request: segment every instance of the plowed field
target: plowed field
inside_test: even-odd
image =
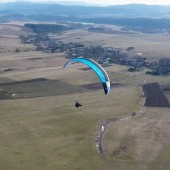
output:
[[[152,107],[170,107],[170,106],[169,102],[167,98],[164,94],[160,86],[157,82],[153,82],[155,83],[151,83],[145,84],[142,86],[144,93],[146,97],[145,106]]]

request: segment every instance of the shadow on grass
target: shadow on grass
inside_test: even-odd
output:
[[[20,99],[25,98],[31,98],[48,96],[65,95],[69,94],[82,93],[87,91],[89,90],[78,86],[76,86],[72,85],[66,82],[64,82],[57,80],[53,80],[42,78],[38,78],[36,79],[32,79],[21,81],[16,81],[6,82],[0,83],[0,100]]]

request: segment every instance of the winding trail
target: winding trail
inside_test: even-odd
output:
[[[111,118],[100,121],[97,126],[97,131],[95,137],[95,143],[96,149],[99,154],[104,155],[105,152],[103,144],[104,136],[105,131],[109,124],[116,121],[122,121],[127,120],[138,114],[141,114],[146,112],[146,107],[144,106],[145,104],[146,97],[145,97],[143,89],[143,85],[146,84],[146,80],[145,79],[140,87],[141,92],[141,96],[142,96],[139,107],[139,112],[136,112],[128,114],[128,116],[121,118]]]

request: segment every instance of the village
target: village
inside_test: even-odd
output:
[[[146,57],[144,57],[142,53],[138,52],[135,51],[135,47],[120,48],[108,47],[103,47],[99,45],[94,46],[94,45],[85,46],[84,44],[78,43],[74,43],[72,42],[66,43],[51,37],[47,34],[46,35],[42,34],[30,34],[32,35],[24,36],[20,36],[21,42],[23,44],[32,44],[37,47],[36,48],[37,51],[41,51],[44,53],[65,53],[65,57],[68,58],[76,58],[78,57],[91,58],[98,62],[100,64],[113,64],[111,63],[117,64],[124,65],[128,66],[128,71],[132,72],[136,71],[140,71],[144,67],[149,69],[150,70],[146,72],[146,74],[159,75],[165,75],[170,74],[170,59],[168,58],[164,58],[157,61],[148,61]]]

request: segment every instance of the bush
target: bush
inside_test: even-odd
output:
[[[18,53],[20,52],[20,49],[16,48],[18,49],[15,49],[15,52]]]

